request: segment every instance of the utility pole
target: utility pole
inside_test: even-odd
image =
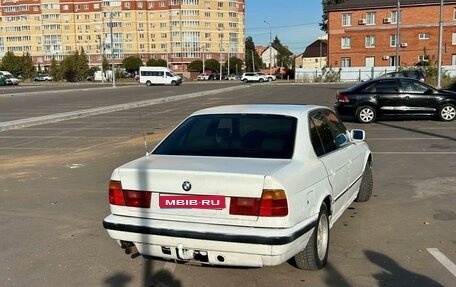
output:
[[[268,23],[265,19],[264,21],[265,23],[269,25],[269,34],[270,38],[269,45],[270,43],[269,52],[269,67],[270,71],[269,74],[272,74],[272,32],[270,23]]]
[[[114,52],[113,33],[113,23],[112,21],[113,17],[113,13],[114,12],[110,11],[110,32],[111,50],[111,57],[112,75],[112,87],[116,87],[115,78],[115,69],[114,56]]]
[[[401,17],[400,8],[400,0],[398,0],[397,3],[396,23],[397,24],[396,39],[396,57],[395,66],[395,70],[398,71],[399,65],[399,56],[400,38],[400,21]]]
[[[438,53],[438,61],[437,88],[440,89],[441,89],[441,82],[442,56],[442,52],[443,32],[443,0],[441,0],[440,5],[440,11],[439,30],[439,34]]]

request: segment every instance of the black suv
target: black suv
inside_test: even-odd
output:
[[[405,70],[401,71],[398,71],[386,73],[380,76],[380,78],[398,78],[402,77],[411,78],[418,80],[422,82],[426,82],[426,78],[424,72],[419,70]]]

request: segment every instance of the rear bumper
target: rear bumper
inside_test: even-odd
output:
[[[246,266],[258,267],[279,265],[292,257],[305,247],[318,218],[311,218],[294,227],[285,229],[257,228],[237,226],[223,226],[184,222],[177,222],[139,218],[134,218],[115,215],[110,215],[103,220],[103,225],[107,230],[110,237],[119,241],[125,241],[134,243],[141,254],[169,259],[189,261],[198,260],[198,256],[189,259],[179,257],[179,249],[185,250],[186,254],[207,254],[207,258],[199,263],[215,265]]]
[[[353,105],[347,104],[342,104],[338,102],[336,102],[334,106],[334,108],[335,112],[339,115],[346,116],[354,116],[356,112],[357,108],[358,107]]]

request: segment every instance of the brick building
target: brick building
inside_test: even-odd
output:
[[[328,15],[328,65],[334,67],[369,67],[373,66],[382,67],[399,65],[406,66],[414,65],[421,61],[428,61],[433,64],[437,64],[438,58],[439,28],[440,16],[440,0],[348,0],[330,8]],[[443,24],[442,65],[456,65],[456,1],[444,0],[443,14]],[[398,5],[400,9],[398,14]]]
[[[171,68],[177,71],[186,71],[186,65],[192,61],[199,59],[221,58],[224,62],[230,57],[244,58],[245,9],[244,0],[222,0],[218,1],[202,0],[1,0],[0,5],[0,59],[8,50],[19,56],[28,52],[32,57],[35,65],[48,66],[52,58],[61,61],[63,57],[83,48],[88,55],[90,66],[100,66],[102,55],[110,61],[113,57],[116,64],[121,63],[123,59],[129,56],[138,56],[145,62],[150,58],[166,60]]]

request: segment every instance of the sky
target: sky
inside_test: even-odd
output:
[[[251,36],[256,46],[262,45],[265,46],[269,45],[269,25],[263,21],[270,23],[273,40],[276,35],[283,45],[288,47],[290,51],[296,54],[304,52],[305,48],[319,37],[324,35],[324,32],[320,30],[319,24],[321,20],[322,13],[321,0],[246,0],[246,36]]]

